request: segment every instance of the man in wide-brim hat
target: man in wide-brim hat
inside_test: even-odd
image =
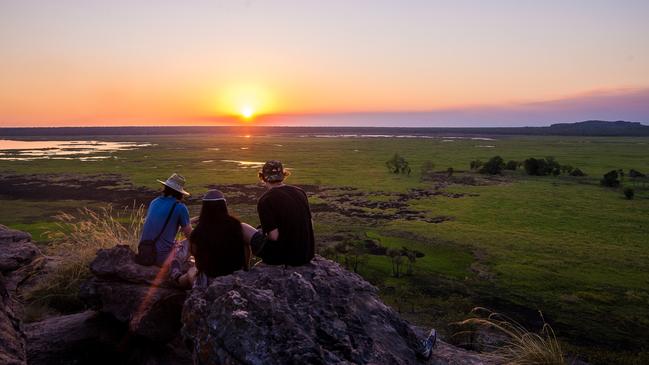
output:
[[[169,257],[176,242],[175,238],[180,229],[188,239],[192,230],[190,222],[189,212],[187,207],[183,202],[184,197],[191,195],[184,189],[186,181],[184,177],[178,174],[174,173],[166,181],[156,180],[164,186],[161,196],[154,199],[149,205],[144,225],[142,229],[142,233],[141,240],[155,240],[156,254],[155,265],[162,266]]]

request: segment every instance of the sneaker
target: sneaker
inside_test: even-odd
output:
[[[432,355],[432,351],[436,343],[437,338],[437,334],[435,329],[431,329],[431,330],[427,338],[421,342],[421,348],[419,352],[418,351],[418,356],[423,359],[426,360],[430,359],[431,355]]]

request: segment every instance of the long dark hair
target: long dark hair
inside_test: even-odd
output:
[[[245,252],[245,243],[241,223],[237,218],[229,215],[226,203],[223,199],[219,201],[204,201],[196,228],[192,232],[190,238],[192,253],[195,257],[197,269],[211,277],[228,275],[235,271],[248,268],[247,258]]]

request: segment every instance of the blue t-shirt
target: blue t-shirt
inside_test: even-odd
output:
[[[174,244],[176,236],[180,227],[187,226],[190,222],[189,213],[187,207],[182,203],[177,203],[167,225],[156,244],[157,256],[157,264],[161,265],[165,260],[172,248]],[[176,198],[169,196],[162,196],[155,199],[150,203],[144,225],[142,231],[142,240],[153,240],[161,231],[173,204],[177,202]]]

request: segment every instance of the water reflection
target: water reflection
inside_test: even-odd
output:
[[[261,168],[264,164],[264,162],[252,161],[232,160],[221,160],[222,162],[235,163],[241,168]]]
[[[116,158],[110,154],[119,151],[131,150],[154,145],[150,143],[126,142],[86,141],[40,141],[6,140],[0,139],[0,160],[13,161],[26,161],[42,159],[76,160],[85,161],[103,160],[110,158]]]

